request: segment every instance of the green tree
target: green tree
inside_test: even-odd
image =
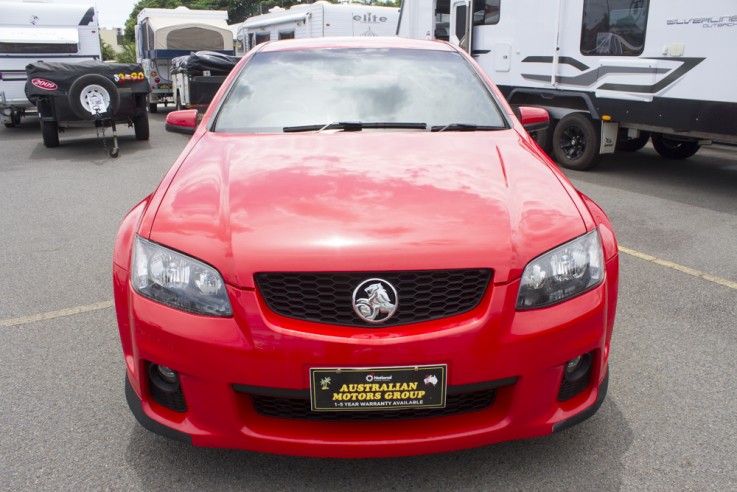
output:
[[[112,47],[108,44],[101,40],[100,42],[101,46],[102,61],[110,61],[116,59],[116,53]]]
[[[133,42],[125,40],[121,45],[122,51],[116,55],[116,61],[119,63],[136,63],[137,59],[136,54],[135,45]]]

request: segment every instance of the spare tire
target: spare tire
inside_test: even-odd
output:
[[[87,74],[76,79],[70,87],[69,96],[70,107],[76,116],[84,120],[92,120],[99,117],[104,118],[108,118],[112,117],[117,113],[120,103],[120,96],[116,87],[113,82],[104,76],[97,74]]]

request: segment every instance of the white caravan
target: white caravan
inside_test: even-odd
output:
[[[312,38],[334,36],[396,36],[399,9],[392,7],[379,7],[356,4],[332,4],[322,0],[311,4],[300,4],[287,9],[276,7],[270,9],[269,13],[252,17],[243,22],[238,30],[238,52],[245,52],[259,44],[270,40]]]
[[[97,15],[94,7],[90,5],[82,5],[38,3],[0,2],[0,119],[8,128],[20,123],[22,115],[34,106],[27,98],[24,91],[26,80],[26,65],[33,62],[44,61],[55,61],[70,62],[101,59],[101,51]]]
[[[711,0],[704,2],[689,0],[404,0],[397,34],[404,37],[445,39],[468,50],[513,105],[536,105],[546,108],[551,116],[551,127],[536,136],[543,147],[549,149],[560,164],[575,169],[588,169],[596,164],[601,153],[639,150],[652,137],[653,146],[662,156],[678,159],[692,156],[702,144],[718,141],[737,142],[737,4],[734,0]]]
[[[192,10],[181,6],[174,9],[144,8],[138,13],[135,33],[137,60],[142,66],[151,88],[149,96],[149,107],[151,112],[156,112],[158,102],[173,102],[173,89],[170,71],[171,60],[176,57],[187,55],[197,51],[214,51],[229,55],[234,55],[232,32],[227,25],[228,11]]]

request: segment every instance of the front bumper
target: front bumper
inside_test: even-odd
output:
[[[378,329],[353,329],[290,320],[271,313],[256,291],[228,288],[235,317],[220,319],[197,316],[174,310],[141,297],[131,290],[126,270],[114,266],[116,307],[127,372],[126,393],[133,414],[149,430],[199,446],[237,448],[270,453],[332,457],[378,457],[436,453],[549,434],[580,422],[593,415],[605,399],[608,377],[607,365],[618,276],[616,258],[608,264],[606,281],[595,289],[559,305],[539,310],[516,312],[514,308],[518,283],[490,286],[480,305],[469,313],[438,321]],[[285,397],[304,395],[309,388],[310,367],[381,367],[448,364],[448,393],[481,386],[493,391],[492,403],[482,408],[449,416],[383,421],[314,421],[298,417],[280,418],[264,413],[255,402],[264,391]],[[146,369],[149,363],[164,365],[179,372],[187,410],[176,412],[157,403],[151,396]],[[577,355],[592,353],[591,375],[584,389],[568,400],[558,401],[565,363]]]

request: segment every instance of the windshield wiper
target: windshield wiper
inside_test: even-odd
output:
[[[457,131],[485,131],[502,130],[505,128],[501,126],[488,126],[472,124],[460,123],[451,123],[453,124],[432,126],[431,129],[432,132]]]
[[[356,122],[333,122],[326,124],[295,126],[288,126],[283,128],[283,132],[303,132],[331,130],[336,129],[349,132],[352,131],[360,131],[364,129],[374,129],[378,128],[397,129],[418,129],[425,130],[428,126],[424,123],[382,122],[372,122],[368,123]]]

